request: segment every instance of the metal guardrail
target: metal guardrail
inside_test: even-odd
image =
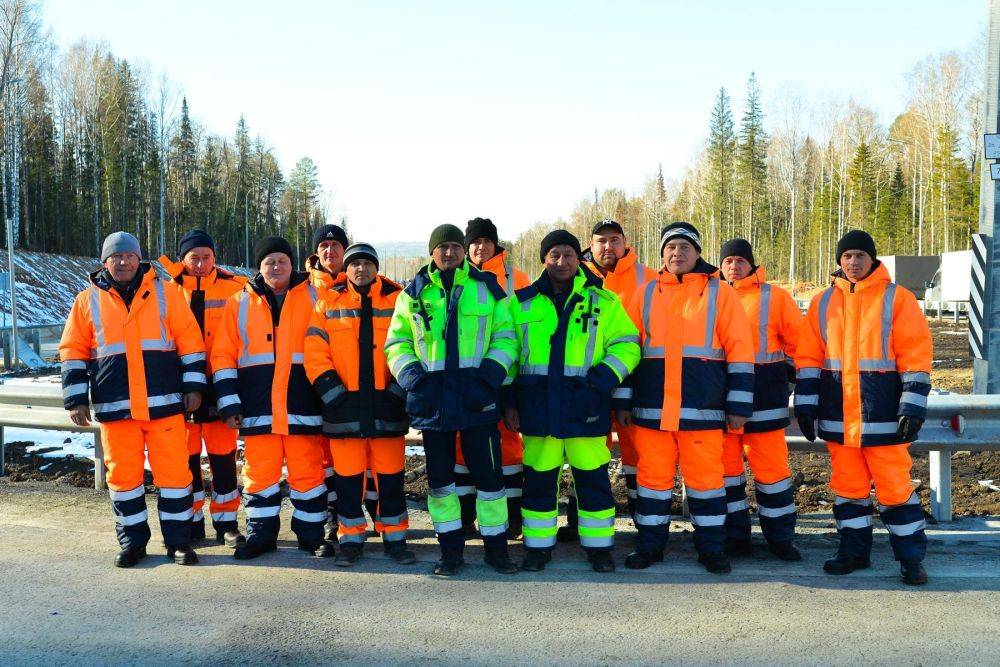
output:
[[[928,400],[927,419],[916,442],[911,445],[912,452],[929,452],[930,467],[931,513],[937,521],[950,521],[952,517],[951,490],[951,453],[958,451],[1000,451],[1000,395],[978,395],[932,394]],[[3,426],[12,426],[94,433],[95,465],[95,488],[104,489],[105,474],[98,426],[96,422],[86,429],[73,425],[62,405],[61,387],[55,385],[0,385],[0,474],[3,474]],[[786,431],[789,448],[798,451],[827,452],[824,441],[809,442],[801,435],[794,418]],[[420,446],[422,442],[418,431],[411,431],[406,438],[407,445]]]

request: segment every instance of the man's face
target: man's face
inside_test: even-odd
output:
[[[496,252],[496,246],[492,240],[484,237],[480,237],[470,242],[468,250],[470,260],[479,268],[487,261],[493,258]]]
[[[115,281],[119,283],[128,283],[134,278],[138,270],[140,263],[140,256],[134,253],[117,253],[110,256],[105,260],[104,265]]]
[[[676,275],[682,275],[691,271],[696,264],[700,254],[690,242],[682,238],[673,238],[663,247],[662,257],[664,268],[669,272]]]
[[[464,247],[461,243],[453,242],[445,242],[434,248],[432,255],[433,260],[438,270],[444,271],[456,268],[461,265],[466,255]]]
[[[186,274],[196,277],[207,277],[215,267],[215,255],[213,249],[206,247],[196,247],[186,253],[182,259],[182,263]]]
[[[327,271],[335,275],[343,270],[343,258],[345,249],[339,241],[331,240],[324,240],[318,245],[317,252],[321,266]]]
[[[744,258],[739,256],[730,256],[723,259],[720,267],[724,277],[727,281],[732,282],[743,279],[750,275],[752,268],[751,264]]]
[[[841,255],[840,260],[840,266],[847,278],[853,282],[861,280],[869,274],[873,266],[874,260],[867,252],[860,250],[848,250]]]
[[[291,258],[286,254],[279,252],[275,252],[269,254],[264,257],[259,268],[266,284],[274,291],[279,292],[286,290],[289,284],[292,271],[292,265]]]
[[[606,270],[613,270],[617,263],[626,253],[626,240],[623,235],[609,228],[605,228],[592,236],[591,249],[592,256],[599,265]]]
[[[563,283],[573,279],[576,275],[579,268],[580,260],[575,249],[568,245],[564,244],[554,246],[547,252],[544,262],[545,271],[553,282]]]
[[[359,258],[351,261],[346,268],[346,273],[349,281],[357,287],[364,287],[373,283],[377,273],[377,265],[369,259],[365,258]]]

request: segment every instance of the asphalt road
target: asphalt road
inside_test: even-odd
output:
[[[577,548],[561,544],[551,565],[543,574],[498,575],[480,564],[481,543],[472,541],[467,550],[468,565],[456,579],[438,580],[429,573],[437,552],[425,513],[412,511],[418,564],[404,568],[385,559],[378,540],[370,541],[364,561],[346,571],[294,549],[294,537],[287,531],[290,509],[282,511],[284,548],[249,564],[238,564],[224,546],[201,546],[201,564],[185,568],[167,561],[156,536],[150,546],[151,555],[137,568],[121,571],[110,566],[116,549],[107,497],[94,491],[44,483],[0,484],[0,659],[5,664],[144,664],[411,663],[420,659],[441,664],[551,663],[910,664],[998,663],[1000,642],[1000,521],[968,521],[956,531],[934,531],[927,565],[932,583],[918,590],[899,584],[884,533],[877,535],[873,569],[846,577],[825,576],[820,567],[836,546],[830,516],[811,515],[802,519],[804,562],[788,565],[769,557],[762,547],[755,559],[734,561],[733,575],[711,576],[696,564],[686,524],[677,525],[665,562],[640,573],[620,569],[610,576],[591,573]],[[620,566],[632,532],[624,530],[616,557]]]

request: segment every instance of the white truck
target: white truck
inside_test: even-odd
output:
[[[925,310],[936,306],[939,318],[942,312],[948,310],[952,311],[957,321],[960,312],[968,307],[971,289],[972,251],[967,250],[942,253],[940,267],[928,284],[924,297]]]

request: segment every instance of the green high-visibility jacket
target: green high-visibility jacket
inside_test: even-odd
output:
[[[453,285],[446,291],[441,273],[432,262],[422,268],[397,299],[384,349],[390,370],[407,393],[406,408],[414,428],[441,431],[449,431],[495,423],[499,420],[498,391],[517,354],[517,343],[507,305],[508,299],[493,274],[479,271],[465,261],[454,272]]]
[[[607,435],[611,426],[611,394],[639,363],[640,352],[637,328],[628,316],[618,296],[603,287],[599,278],[582,266],[562,310],[557,310],[552,285],[545,273],[531,285],[515,292],[510,308],[520,349],[517,363],[512,367],[507,379],[518,411],[522,435],[567,438]],[[505,403],[509,402],[509,390],[505,389]]]

